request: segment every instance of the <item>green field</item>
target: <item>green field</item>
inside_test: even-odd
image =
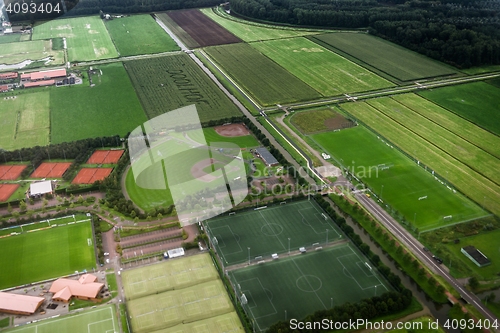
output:
[[[89,87],[88,81],[84,79],[84,84],[65,87],[58,87],[50,89],[51,127],[51,143],[67,142],[86,138],[116,135],[123,136],[147,120],[122,63],[113,63],[104,65],[94,66],[99,74],[92,77],[95,87]],[[102,76],[99,71],[102,71]]]
[[[216,250],[223,261],[225,265],[271,259],[271,254],[276,253],[283,255],[288,254],[289,250],[296,252],[301,246],[311,250],[318,246],[324,246],[328,243],[342,240],[341,232],[330,218],[325,219],[322,215],[324,211],[313,201],[304,200],[254,211],[239,212],[234,215],[215,218],[204,223],[207,233],[215,245]]]
[[[288,103],[309,100],[321,97],[319,93],[296,77],[249,45],[244,43],[210,47],[205,49],[206,53],[217,63],[221,66],[226,73],[231,77],[249,94],[260,104],[264,106],[273,105],[277,103]]]
[[[4,35],[0,35],[0,44],[12,43],[19,42],[21,39],[22,34],[2,34]]]
[[[304,112],[295,112],[288,120],[303,134],[313,134],[325,131],[339,129],[354,126],[353,122],[347,119],[341,114],[330,108],[320,108],[315,110],[311,110]]]
[[[309,31],[303,29],[299,29],[261,24],[249,21],[243,21],[227,14],[218,8],[203,8],[202,12],[220,25],[245,42],[249,42],[265,40],[270,40],[316,34],[319,32]]]
[[[81,222],[76,224],[61,226],[44,230],[39,230],[0,239],[0,245],[4,254],[0,257],[0,267],[10,267],[11,269],[0,271],[0,289],[6,288],[57,277],[95,267],[96,263],[92,233],[90,222]]]
[[[32,40],[48,39],[58,37],[66,38],[67,45],[68,57],[70,62],[85,61],[113,58],[118,57],[118,54],[102,20],[97,16],[84,17],[61,19],[53,20],[34,27]]]
[[[331,96],[362,91],[379,89],[393,86],[394,84],[382,78],[360,66],[342,57],[303,37],[260,42],[250,44],[255,48],[310,86],[319,92],[324,96]]]
[[[142,54],[148,54],[181,50],[170,36],[157,24],[151,16],[145,14],[143,15],[137,15],[110,20],[106,20],[105,24],[117,49],[120,56],[126,56]]]
[[[222,136],[217,133],[214,128],[203,128],[204,140],[200,131],[190,132],[186,132],[186,134],[189,138],[193,140],[201,143],[205,142],[209,143],[226,142],[230,142],[237,145],[241,148],[252,148],[260,146],[260,144],[256,138],[252,135],[241,136],[237,137],[230,137]]]
[[[41,146],[45,146],[49,143],[50,127],[50,96],[48,91],[34,90],[35,91],[24,92],[6,95],[6,93],[0,97],[0,123],[2,130],[0,133],[0,147],[6,150],[13,150],[25,147]]]
[[[500,195],[500,187],[485,177],[481,175],[455,158],[447,154],[436,146],[430,145],[428,141],[417,135],[398,123],[389,118],[368,104],[369,103],[358,103],[344,104],[342,107],[353,116],[359,119],[379,133],[383,133],[386,138],[399,146],[399,148],[420,161],[439,174],[459,190],[477,203],[496,214],[500,214],[500,203],[497,199]]]
[[[337,49],[399,80],[403,81],[414,80],[424,78],[456,74],[458,72],[452,68],[412,51],[379,38],[363,33],[331,33],[327,34],[314,36],[311,40],[319,40],[330,46],[333,50]]]
[[[500,109],[500,88],[484,82],[476,82],[467,84],[450,86],[431,90],[421,91],[420,95],[455,113],[459,116],[464,118],[493,133],[500,136],[500,112],[497,111]]]
[[[128,72],[137,93],[147,115],[150,119],[169,111],[192,104],[196,104],[200,119],[203,122],[236,116],[241,114],[237,108],[199,67],[185,54],[125,62],[125,66]]]
[[[431,228],[441,227],[450,224],[487,215],[484,211],[472,202],[461,195],[453,192],[439,182],[428,172],[395,149],[389,146],[364,127],[359,127],[334,132],[317,134],[312,137],[322,148],[347,167],[350,173],[354,172],[375,194],[397,211],[408,221],[421,231]],[[443,217],[453,215],[451,219],[444,220]],[[388,165],[389,169],[382,169]],[[427,198],[419,200],[422,196]]]
[[[293,318],[302,319],[316,311],[329,309],[335,306],[344,304],[348,302],[353,303],[381,294],[391,289],[390,285],[381,277],[377,271],[369,268],[366,264],[368,260],[353,246],[347,243],[337,245],[327,249],[276,260],[269,262],[228,272],[240,299],[243,293],[248,301],[243,307],[249,317],[254,319],[257,330],[261,332],[266,330],[269,326],[279,321],[285,321]]]
[[[7,65],[20,63],[26,60],[39,61],[46,58],[51,58],[51,61],[44,60],[52,65],[60,65],[64,64],[64,53],[62,50],[56,51],[52,49],[52,40],[38,40],[34,41],[18,42],[3,44],[0,50],[0,64],[7,64]]]
[[[116,316],[116,311],[113,305],[107,305],[96,309],[88,310],[75,314],[75,313],[53,319],[42,320],[4,331],[10,333],[46,333],[61,332],[84,333],[89,333],[120,332]]]

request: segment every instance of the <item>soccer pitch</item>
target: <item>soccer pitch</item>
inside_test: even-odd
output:
[[[90,270],[96,266],[96,261],[90,220],[83,220],[73,224],[61,225],[43,230],[39,229],[18,235],[0,238],[0,248],[2,248],[2,256],[0,256],[0,267],[10,267],[0,270],[0,289],[31,283],[61,276],[86,269]]]
[[[341,231],[334,223],[314,201],[301,200],[263,209],[249,211],[211,220],[204,224],[206,230],[216,251],[223,261],[225,266],[248,261],[252,262],[269,259],[273,253],[282,254],[291,251],[296,251],[301,247],[308,249],[318,247],[343,238]]]
[[[107,305],[109,306],[99,307],[98,309],[86,310],[77,314],[65,316],[54,319],[48,319],[4,331],[8,333],[46,333],[61,332],[84,333],[115,333],[120,331],[117,321],[116,312],[113,305]]]
[[[292,318],[301,319],[317,310],[325,310],[349,302],[354,303],[384,293],[392,288],[371,266],[360,252],[348,243],[337,245],[327,249],[276,260],[271,263],[260,264],[229,272],[229,276],[238,298],[247,314],[252,319],[255,328],[263,332],[271,325],[280,320],[285,321]]]

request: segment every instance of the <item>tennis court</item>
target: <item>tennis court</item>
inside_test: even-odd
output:
[[[14,180],[18,178],[21,174],[23,170],[28,166],[26,165],[0,165],[0,180]]]
[[[74,184],[92,184],[96,181],[103,180],[112,172],[113,168],[82,168],[75,177],[72,182]]]
[[[114,164],[118,162],[124,151],[122,150],[96,150],[87,161],[88,164]]]
[[[73,163],[67,162],[55,163],[51,163],[43,162],[38,167],[31,175],[32,178],[61,178],[66,171],[71,165]]]
[[[18,189],[20,185],[18,184],[0,184],[0,202],[2,202],[7,201],[10,196]]]
[[[303,318],[307,315],[319,310],[324,310],[348,302],[355,303],[361,300],[381,294],[391,289],[389,285],[370,264],[365,256],[349,243],[340,243],[326,249],[279,259],[268,263],[260,264],[228,272],[230,279],[239,300],[248,316],[253,319],[254,327],[259,331],[263,331],[276,322],[293,318]]]
[[[280,254],[297,251],[301,246],[310,251],[329,243],[343,239],[342,233],[329,216],[312,200],[301,200],[266,208],[228,215],[205,222],[204,226],[216,251],[227,266],[247,261],[254,262],[270,259],[273,254]]]

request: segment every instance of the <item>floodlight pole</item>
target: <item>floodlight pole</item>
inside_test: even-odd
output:
[[[250,265],[250,247],[248,247],[248,265]]]
[[[288,238],[288,255],[290,255],[290,238]]]
[[[287,319],[287,310],[285,310],[285,322]]]
[[[326,229],[326,244],[328,244],[328,229]]]
[[[331,308],[333,308],[333,297],[331,297]]]
[[[377,285],[375,285],[375,297],[377,294]]]
[[[380,198],[382,199],[382,195],[384,187],[384,185],[382,185],[381,188]]]

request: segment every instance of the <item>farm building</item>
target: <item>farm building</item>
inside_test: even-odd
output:
[[[55,80],[45,80],[45,81],[27,82],[23,83],[23,85],[25,88],[36,87],[48,86],[53,85],[56,83]]]
[[[9,72],[5,73],[0,73],[0,80],[6,80],[17,79],[18,75],[18,73],[16,72]]]
[[[26,73],[21,74],[21,79],[23,80],[36,81],[44,80],[57,79],[62,79],[66,78],[67,74],[66,69],[62,68],[64,69],[58,69],[43,71],[36,72]]]
[[[29,194],[31,196],[40,196],[48,193],[52,193],[53,189],[51,181],[43,181],[41,182],[37,182],[33,183],[30,185]]]
[[[491,262],[486,256],[473,246],[467,246],[463,248],[461,248],[461,252],[479,267],[483,267],[491,264]]]
[[[90,274],[84,274],[77,280],[61,278],[54,281],[49,291],[54,294],[52,298],[55,301],[69,302],[72,297],[84,300],[96,300],[100,292],[105,284],[96,282],[98,278],[94,275]]]
[[[0,312],[2,312],[19,315],[30,315],[36,312],[38,308],[42,305],[45,299],[44,297],[39,297],[24,295],[15,294],[4,292],[0,292]]]
[[[6,85],[0,85],[0,92],[7,92],[9,91],[9,87]]]
[[[258,156],[262,159],[267,166],[274,166],[279,164],[279,163],[275,157],[265,148],[256,148],[255,151]]]

